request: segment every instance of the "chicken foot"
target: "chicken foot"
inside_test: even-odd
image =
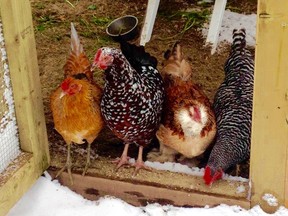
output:
[[[118,169],[124,165],[129,164],[130,164],[129,161],[130,158],[126,155],[128,155],[129,144],[125,143],[125,146],[122,154],[120,158],[116,158],[118,159],[112,161],[113,163],[117,163],[116,170],[117,172],[118,170]]]
[[[71,153],[71,144],[67,144],[67,155],[66,164],[60,169],[62,170],[59,170],[55,177],[56,178],[58,178],[59,174],[60,175],[66,168],[68,172],[71,185],[73,185],[74,184],[72,176],[71,167],[72,169]]]
[[[152,171],[152,168],[149,167],[144,164],[143,157],[142,158],[143,152],[143,146],[139,146],[138,157],[135,164],[132,166],[135,166],[135,170],[132,176],[133,177],[135,177],[140,169],[145,169],[151,171]]]

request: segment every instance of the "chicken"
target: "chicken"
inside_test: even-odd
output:
[[[71,23],[71,52],[64,67],[64,71],[65,79],[61,84],[51,95],[51,109],[53,116],[54,124],[57,131],[63,138],[67,144],[68,148],[67,159],[65,166],[57,173],[56,178],[67,168],[72,185],[73,183],[71,168],[72,164],[71,157],[71,143],[80,144],[84,144],[86,139],[88,144],[87,151],[87,158],[85,167],[83,173],[84,176],[90,164],[90,155],[91,143],[95,140],[103,126],[103,121],[100,109],[100,101],[102,93],[102,89],[93,82],[93,74],[91,70],[91,66],[84,52],[73,23]]]
[[[180,44],[176,43],[172,51],[165,56],[166,60],[161,74],[164,80],[164,86],[166,94],[166,98],[164,104],[163,114],[160,127],[156,134],[160,145],[160,152],[151,152],[147,155],[149,160],[162,162],[169,161],[174,162],[176,154],[181,154],[186,158],[193,158],[202,154],[212,142],[216,133],[216,126],[215,117],[210,104],[209,100],[202,90],[194,83],[191,80],[192,71],[190,65],[183,57]]]
[[[217,129],[216,142],[211,152],[207,165],[205,169],[204,180],[207,185],[211,185],[215,181],[221,178],[224,172],[230,167],[234,166],[243,161],[249,158],[250,152],[250,141],[251,131],[252,111],[254,66],[254,62],[251,53],[246,48],[246,31],[243,29],[233,31],[233,43],[232,43],[230,55],[225,64],[225,79],[218,89],[214,99],[214,108],[216,117]]]
[[[105,123],[117,137],[123,140],[125,145],[124,150],[121,157],[114,161],[117,165],[116,170],[125,164],[129,164],[127,153],[130,144],[134,143],[139,146],[138,157],[135,164],[134,176],[140,168],[147,168],[144,164],[142,157],[143,149],[152,141],[159,126],[164,98],[164,93],[163,82],[160,74],[157,69],[157,60],[145,51],[143,46],[132,45],[125,41],[121,41],[121,50],[114,48],[103,47],[97,51],[93,65],[105,71],[105,84],[103,96],[101,102],[101,109]]]

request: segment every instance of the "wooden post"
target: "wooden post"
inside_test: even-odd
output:
[[[288,186],[287,182],[288,176],[288,101],[288,0],[258,0],[258,7],[257,38],[255,69],[254,99],[252,131],[251,164],[250,170],[251,170],[252,196],[251,202],[252,206],[259,204],[266,211],[273,212],[281,205],[288,207]],[[278,201],[278,206],[269,205],[262,197],[266,193],[274,195]]]
[[[20,2],[16,0],[1,0],[1,15],[3,23],[3,29],[7,54],[8,58],[14,98],[17,121],[19,131],[21,146],[21,150],[29,152],[37,152],[37,157],[41,158],[45,155],[44,160],[38,164],[39,169],[43,170],[43,166],[47,168],[48,156],[48,142],[43,105],[39,72],[33,26],[32,21],[32,16],[30,2],[26,0]]]
[[[21,146],[21,150],[28,153],[23,153],[25,158],[29,158],[21,164],[14,163],[17,168],[14,169],[8,180],[0,177],[0,215],[5,215],[18,199],[25,193],[48,166],[50,161],[48,149],[48,143],[42,97],[35,41],[30,2],[29,0],[0,0],[0,12],[3,25],[3,30],[7,55],[8,59],[13,92],[16,116]]]

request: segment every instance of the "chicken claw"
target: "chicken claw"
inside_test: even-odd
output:
[[[143,146],[140,146],[139,148],[137,161],[136,162],[133,166],[135,166],[135,170],[132,176],[133,177],[135,177],[140,169],[145,169],[149,171],[153,171],[151,170],[153,169],[145,165],[142,157],[143,151]]]
[[[133,174],[132,177],[135,177],[140,169],[144,169],[148,171],[152,171],[153,170],[152,168],[145,165],[143,161],[141,162],[140,162],[137,160],[135,164],[132,166],[135,166],[135,169]]]
[[[116,169],[115,167],[115,171],[116,171],[120,170],[118,169],[125,165],[130,165],[129,161],[130,157],[126,157],[126,158],[124,157],[120,157],[122,158],[117,158],[111,162],[117,164]]]
[[[122,154],[120,158],[116,158],[118,159],[112,161],[113,163],[117,163],[116,170],[117,172],[118,170],[118,169],[124,165],[129,164],[130,164],[129,161],[130,157],[127,156],[128,152],[129,144],[125,144],[125,146]]]

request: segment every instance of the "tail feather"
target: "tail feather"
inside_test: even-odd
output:
[[[176,42],[174,46],[172,51],[173,57],[173,59],[177,61],[181,61],[183,60],[182,53],[182,49],[179,42]]]
[[[151,66],[155,68],[157,67],[157,63],[158,63],[156,58],[152,56],[147,52],[145,50],[143,46],[137,46],[133,44],[131,44],[121,38],[120,37],[119,43],[120,41],[120,47],[122,52],[126,58],[132,66],[134,68],[138,71],[139,70],[141,70],[141,66]]]
[[[175,78],[175,77],[179,77],[183,80],[185,81],[189,79],[190,78],[192,74],[192,70],[190,64],[184,59],[181,46],[179,42],[176,42],[172,50],[173,51],[168,50],[165,52],[164,57],[167,59],[165,63],[164,61],[164,66],[163,70],[162,75],[170,75]]]
[[[238,29],[240,30],[234,29],[233,32],[233,37],[232,50],[235,51],[239,51],[243,50],[246,46],[246,30],[244,29]]]
[[[83,52],[83,47],[81,43],[76,30],[73,23],[71,21],[71,51],[75,53],[77,57],[78,56]]]
[[[177,41],[174,45],[172,51],[168,49],[164,54],[164,58],[167,60],[169,60],[182,61],[183,57],[182,59],[182,49],[179,42]]]
[[[66,63],[63,68],[64,70],[64,75],[65,77],[69,76],[73,76],[79,74],[85,74],[85,76],[89,79],[87,80],[93,81],[93,73],[92,73],[90,64],[89,60],[85,54],[81,43],[76,30],[73,23],[71,23],[71,51],[69,56],[67,59]]]

